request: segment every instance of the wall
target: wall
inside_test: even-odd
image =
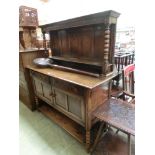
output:
[[[134,5],[134,1],[132,0],[128,1],[118,0],[117,1],[111,0],[106,1],[102,0],[64,0],[66,1],[60,0],[48,0],[48,2],[43,2],[43,0],[20,0],[19,6],[21,5],[25,5],[31,7],[38,8],[39,24],[43,24],[50,23],[58,21],[76,17],[89,14],[103,11],[108,10],[114,10],[122,14],[120,16],[118,19],[118,27],[121,28],[121,27],[134,26],[135,20],[135,13],[136,11]]]

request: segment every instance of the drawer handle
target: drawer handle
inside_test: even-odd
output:
[[[49,94],[49,95],[53,97],[56,97],[56,94],[52,92]]]

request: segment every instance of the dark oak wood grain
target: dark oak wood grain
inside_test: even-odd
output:
[[[74,68],[79,67],[79,69],[91,72],[96,73],[100,76],[107,76],[113,72],[114,58],[114,52],[116,29],[117,18],[118,18],[120,14],[114,11],[107,11],[76,18],[58,22],[44,25],[40,26],[42,30],[43,34],[49,33],[50,37],[50,45],[52,53],[52,57],[55,62],[55,57],[58,57],[63,66],[66,66],[66,62],[65,62],[60,58],[65,58],[70,61],[68,65],[67,63],[67,67],[71,67]],[[87,62],[87,66],[85,63],[82,67],[82,62]],[[72,59],[76,59],[76,65],[74,60]],[[95,67],[94,64],[99,64]],[[95,69],[92,69],[94,65]]]
[[[23,50],[25,51],[19,52],[19,97],[21,101],[25,104],[32,110],[34,110],[36,107],[35,101],[33,88],[32,85],[30,78],[30,74],[28,69],[26,69],[26,67],[27,65],[32,66],[34,66],[33,61],[34,58],[43,57],[47,56],[46,55],[44,50],[31,50],[27,51]]]

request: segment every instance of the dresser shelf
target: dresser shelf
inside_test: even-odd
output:
[[[63,114],[58,111],[45,103],[44,103],[37,109],[41,112],[47,117],[53,121],[66,131],[79,141],[80,143],[84,143],[84,139],[82,138],[85,136],[83,136],[85,132],[84,128],[78,124],[74,121],[70,119]]]

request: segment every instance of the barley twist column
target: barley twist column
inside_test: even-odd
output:
[[[46,41],[45,32],[43,32],[43,47],[46,51]]]
[[[108,72],[109,58],[109,53],[110,39],[110,24],[107,24],[105,29],[104,44],[104,58],[103,56],[104,60],[104,64],[103,73],[106,75]]]
[[[39,104],[38,98],[39,97],[35,96],[35,101],[37,108]]]
[[[45,54],[48,58],[49,55],[47,50],[46,39],[45,32],[43,32],[43,47],[45,50]]]

